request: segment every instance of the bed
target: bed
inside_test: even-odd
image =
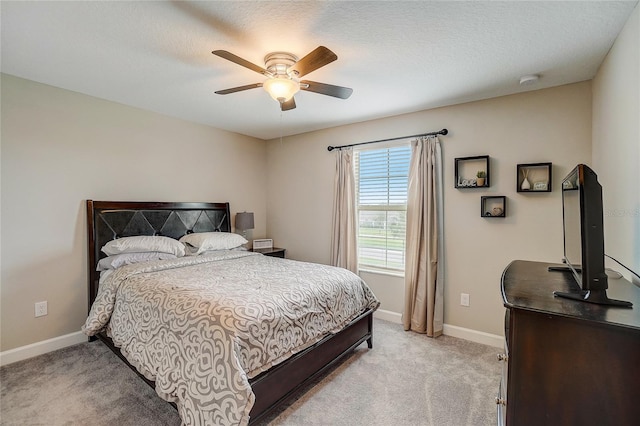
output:
[[[184,424],[240,424],[255,423],[263,419],[298,390],[309,383],[365,341],[372,349],[373,337],[373,314],[379,303],[365,283],[353,284],[357,276],[339,268],[275,258],[241,250],[209,250],[198,256],[186,256],[119,267],[101,280],[96,266],[107,259],[101,249],[111,241],[126,241],[124,237],[145,236],[168,237],[172,240],[215,232],[225,235],[231,232],[229,203],[121,202],[87,200],[89,315],[83,329],[93,339],[100,339],[165,399],[176,406]],[[333,293],[336,287],[355,288],[356,294]],[[320,293],[317,300],[308,298],[307,294],[317,287]],[[287,312],[283,319],[271,317],[284,306]],[[194,317],[197,311],[207,314],[203,317]]]

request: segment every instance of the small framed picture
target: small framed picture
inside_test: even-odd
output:
[[[548,186],[547,187],[547,182],[535,182],[533,186],[533,190],[536,191],[546,191]]]
[[[273,240],[271,239],[254,239],[252,245],[254,250],[255,249],[262,249],[273,248]]]

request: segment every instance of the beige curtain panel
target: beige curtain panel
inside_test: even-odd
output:
[[[331,245],[331,259],[332,265],[344,268],[356,273],[358,268],[357,251],[357,233],[355,181],[353,162],[353,148],[344,148],[336,151],[336,170],[334,184],[334,198]]]
[[[443,242],[442,165],[440,143],[437,137],[428,137],[412,141],[412,154],[409,173],[406,236],[405,287],[405,306],[403,316],[404,329],[426,334],[431,337],[441,336],[443,329]]]

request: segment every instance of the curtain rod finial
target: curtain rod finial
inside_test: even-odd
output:
[[[328,146],[327,149],[329,151],[331,151],[336,148],[332,146]]]
[[[440,133],[443,135],[447,135],[448,134],[448,130],[445,128],[443,129],[442,129]]]

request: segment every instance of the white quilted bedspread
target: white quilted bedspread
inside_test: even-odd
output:
[[[175,402],[184,425],[245,425],[255,399],[248,380],[327,336],[340,330],[365,309],[378,307],[379,303],[367,285],[356,275],[346,270],[329,266],[276,258],[240,251],[222,251],[200,256],[158,261],[126,266],[118,269],[104,280],[83,329],[88,336],[105,330],[130,363],[149,379],[156,381],[156,392],[166,400]]]

